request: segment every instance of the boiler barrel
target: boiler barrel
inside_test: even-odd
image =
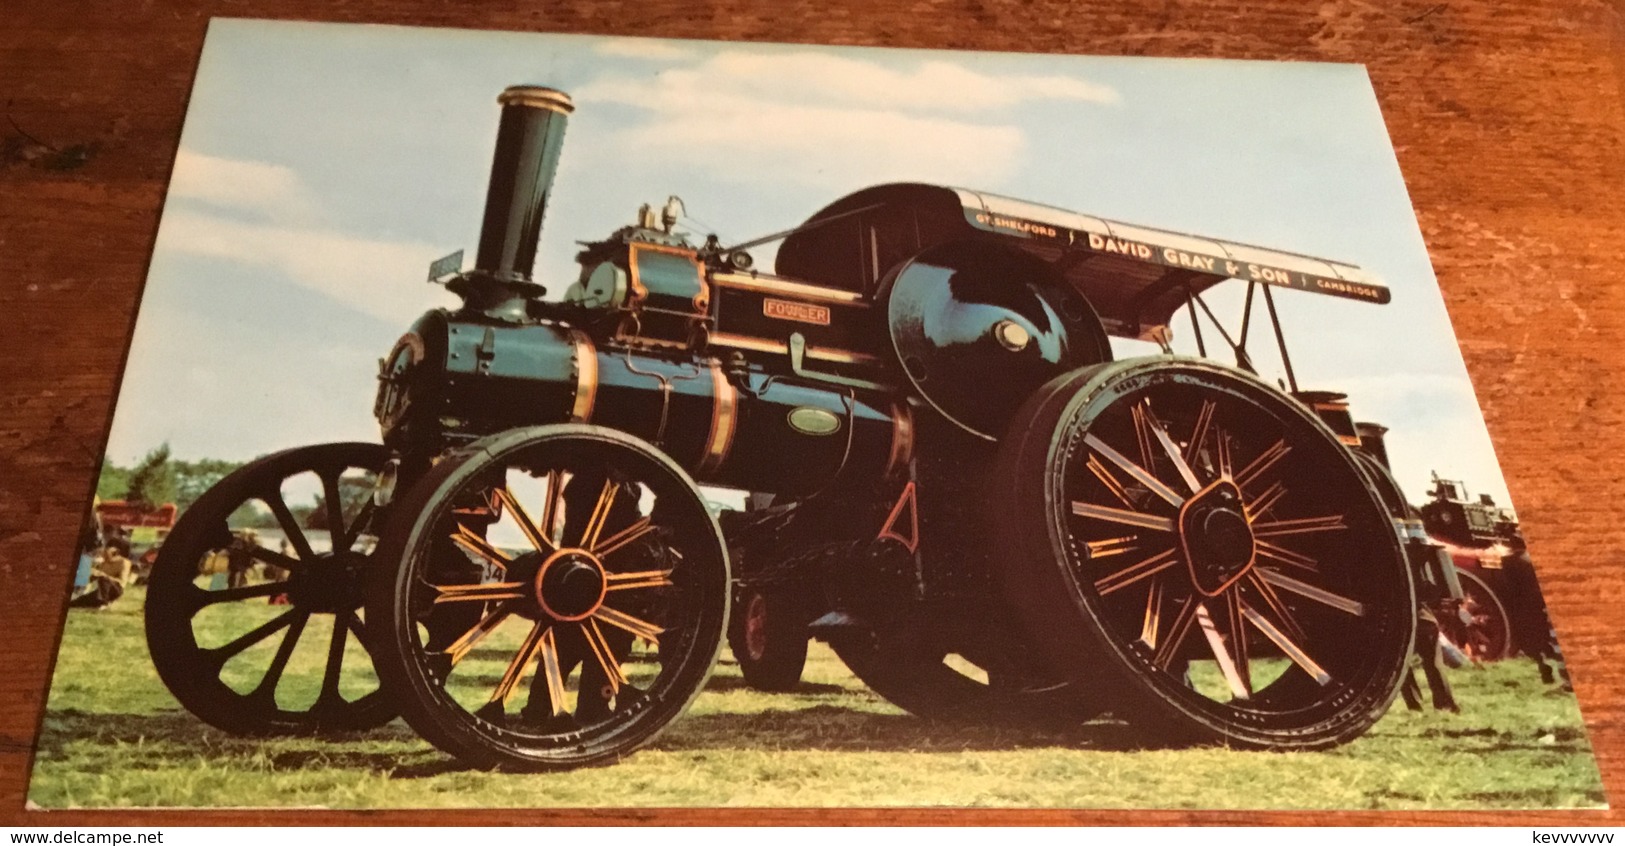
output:
[[[662,449],[702,483],[775,494],[808,495],[838,481],[867,481],[900,474],[907,468],[913,449],[913,418],[906,405],[894,404],[888,394],[801,382],[756,372],[732,376],[715,359],[649,356],[619,349],[600,349],[582,332],[558,325],[500,326],[454,323],[446,327],[445,378],[438,407],[458,416],[441,420],[448,430],[482,435],[521,425],[578,422],[607,426],[646,439]],[[421,321],[417,330],[435,334],[435,323]]]

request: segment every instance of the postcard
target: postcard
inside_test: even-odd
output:
[[[1459,350],[1368,77],[1361,66],[867,49],[221,20],[211,24],[179,146],[61,642],[28,795],[39,807],[871,807],[1426,809],[1601,807],[1606,801],[1559,645]]]

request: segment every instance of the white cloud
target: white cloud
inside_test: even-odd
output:
[[[212,156],[184,148],[178,151],[169,190],[169,197],[193,200],[217,207],[258,212],[271,219],[286,220],[308,219],[316,206],[309,192],[292,169],[281,165]]]
[[[630,106],[648,112],[648,119],[612,134],[610,143],[616,156],[681,156],[685,166],[699,166],[723,176],[769,173],[794,184],[847,187],[867,182],[909,180],[982,183],[1003,181],[1027,149],[1023,130],[989,115],[1027,101],[1048,100],[1099,105],[1118,101],[1115,90],[1078,78],[1054,75],[988,75],[943,61],[923,61],[909,70],[824,52],[726,51],[692,67],[667,70],[652,77],[607,76],[576,90],[577,102]]]
[[[594,51],[599,55],[611,57],[661,61],[669,61],[686,59],[695,56],[694,52],[671,41],[651,38],[607,38],[599,42]]]
[[[762,104],[748,111],[671,114],[662,120],[619,132],[615,141],[622,155],[656,155],[663,150],[681,151],[684,162],[728,176],[772,174],[776,179],[796,184],[849,186],[877,182],[916,180],[951,182],[980,182],[1003,180],[1026,147],[1023,133],[1015,127],[979,125],[891,113],[771,104]]]
[[[576,102],[635,107],[646,117],[609,136],[607,152],[622,156],[681,158],[684,166],[699,166],[722,177],[770,174],[784,182],[827,188],[897,180],[984,184],[1004,180],[1025,152],[1025,132],[993,114],[1029,101],[1057,101],[1098,106],[1119,100],[1115,90],[1090,81],[1060,75],[990,75],[936,59],[906,67],[808,50],[725,50],[692,67],[661,71],[656,76],[610,75],[576,89]]]
[[[371,239],[325,230],[248,223],[172,208],[164,217],[156,249],[229,260],[277,269],[293,282],[358,310],[403,327],[427,308],[443,304],[438,289],[423,282],[428,263],[440,255],[436,247],[420,243]]]
[[[727,111],[747,104],[820,105],[843,108],[917,112],[979,113],[1037,100],[1069,101],[1101,105],[1119,102],[1119,94],[1111,87],[1074,77],[1055,75],[988,75],[942,60],[924,61],[909,71],[831,53],[725,51],[694,67],[661,72],[653,81],[643,78],[608,78],[588,85],[578,92],[579,99],[621,103],[663,112],[720,109]]]

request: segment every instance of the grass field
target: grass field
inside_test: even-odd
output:
[[[373,733],[342,739],[236,739],[207,727],[178,707],[153,673],[142,635],[140,587],[108,610],[70,612],[36,759],[29,799],[41,807],[167,806],[382,807],[521,806],[944,806],[1390,809],[1596,807],[1605,800],[1574,698],[1541,684],[1531,663],[1515,661],[1452,673],[1465,714],[1394,710],[1364,739],[1329,753],[1277,754],[1211,750],[1131,750],[1120,727],[1103,721],[1065,733],[935,725],[908,716],[866,691],[831,653],[816,644],[801,688],[794,694],[765,694],[747,689],[726,654],[704,695],[653,745],[618,765],[562,774],[514,775],[465,771],[417,738],[399,721]],[[320,648],[289,666],[293,677],[320,664]]]

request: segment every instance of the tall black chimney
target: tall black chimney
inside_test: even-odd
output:
[[[475,272],[501,282],[529,282],[532,274],[545,207],[558,164],[567,117],[574,110],[572,99],[561,91],[541,86],[512,86],[497,97],[502,109],[475,268]]]

